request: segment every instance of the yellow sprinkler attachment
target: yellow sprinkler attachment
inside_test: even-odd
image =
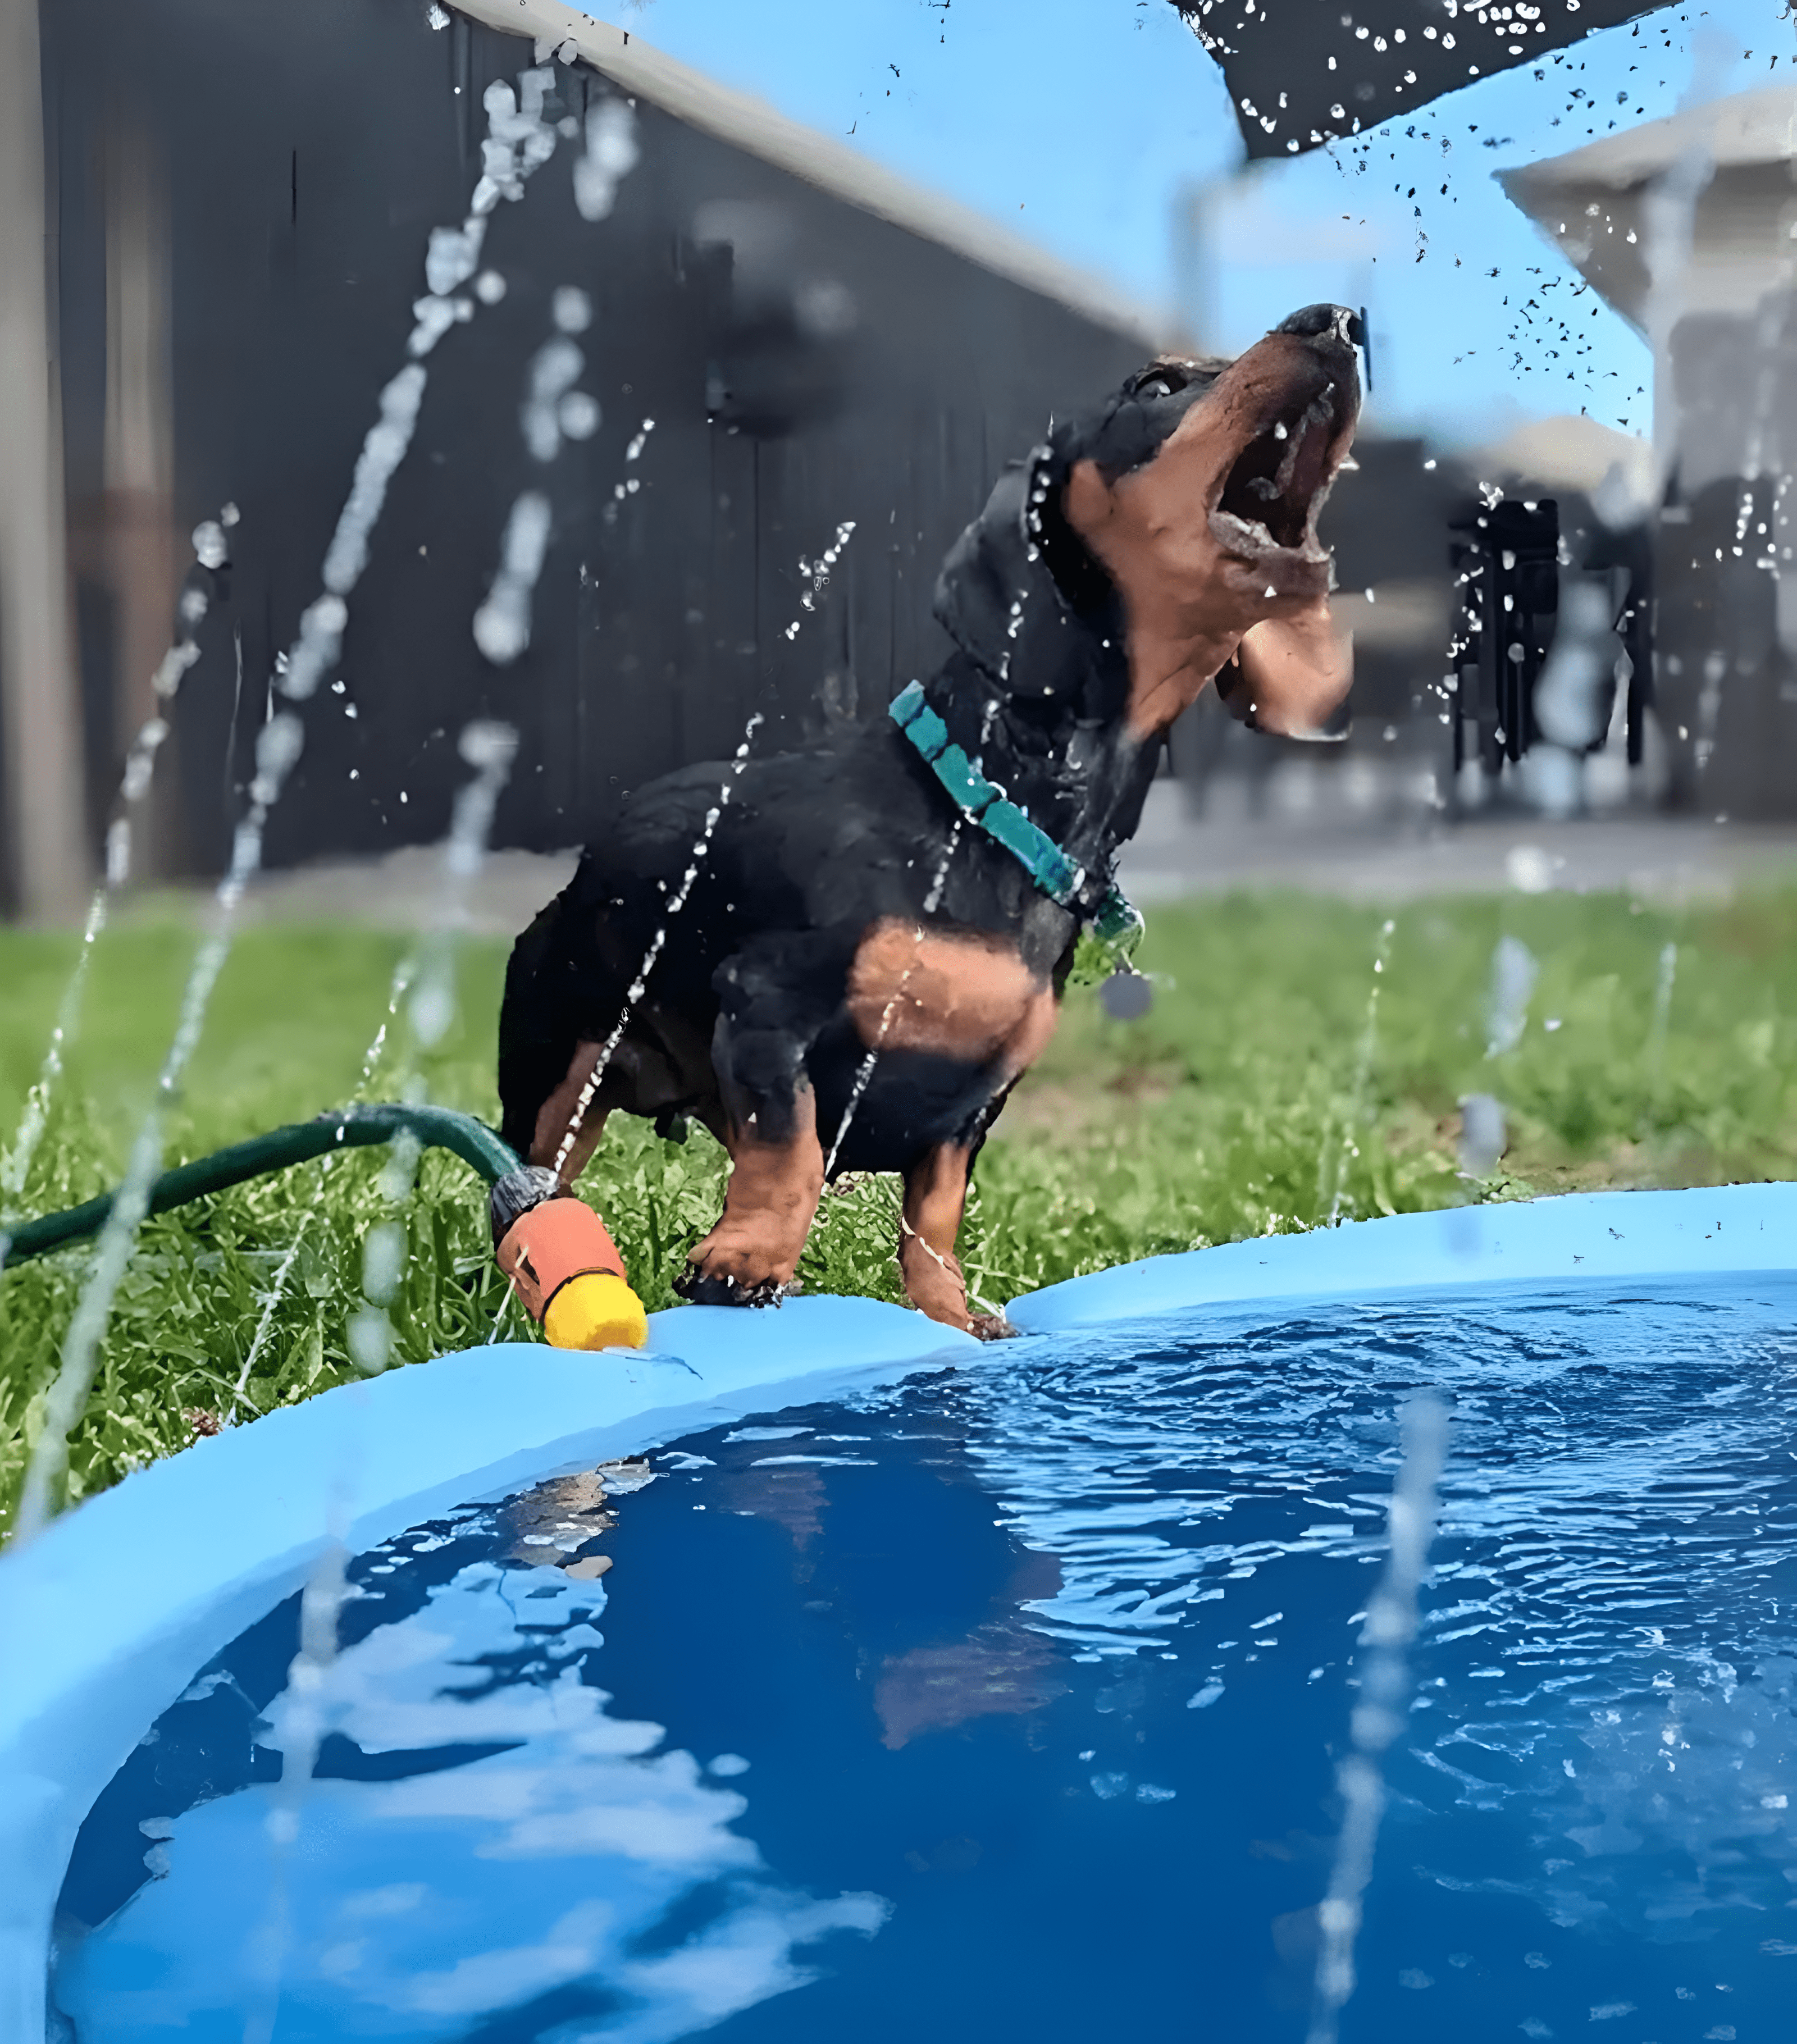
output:
[[[559,1348],[594,1350],[613,1347],[641,1348],[647,1340],[646,1311],[640,1300],[624,1278],[609,1273],[588,1272],[570,1278],[556,1291],[543,1317],[542,1326],[547,1343]]]
[[[516,1218],[498,1246],[496,1258],[531,1317],[542,1326],[547,1343],[559,1348],[592,1350],[611,1347],[643,1347],[648,1339],[645,1309],[625,1278],[622,1260],[600,1216],[577,1197],[564,1194],[546,1198]]]

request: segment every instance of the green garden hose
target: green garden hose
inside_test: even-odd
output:
[[[437,1107],[373,1103],[328,1112],[310,1121],[286,1125],[165,1171],[152,1186],[147,1211],[159,1213],[238,1184],[317,1158],[338,1148],[386,1143],[401,1135],[410,1135],[423,1146],[443,1147],[457,1156],[489,1185],[519,1168],[520,1159],[493,1130],[472,1116]],[[8,1265],[50,1252],[101,1231],[111,1212],[116,1194],[106,1193],[73,1208],[21,1224],[10,1234],[0,1228],[0,1244]]]

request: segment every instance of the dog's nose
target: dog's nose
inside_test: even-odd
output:
[[[1350,308],[1322,302],[1304,308],[1282,321],[1275,331],[1307,338],[1329,337],[1346,346],[1358,346],[1362,340],[1361,321]]]

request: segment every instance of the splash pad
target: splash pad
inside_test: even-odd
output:
[[[1000,2035],[1081,2019],[1268,2037],[1552,2036],[1589,2021],[1641,2044],[1774,2035],[1789,2000],[1791,1641],[1780,1595],[1791,1493],[1771,1412],[1787,1390],[1789,1197],[1786,1189],[1555,1202],[1369,1224],[1115,1270],[1016,1305],[1029,1340],[986,1350],[888,1308],[820,1299],[762,1316],[662,1316],[643,1354],[596,1358],[490,1347],[329,1394],[133,1477],[0,1562],[16,1669],[1,1708],[4,2007],[23,2036],[54,2035],[498,2038]],[[404,463],[439,341],[503,302],[504,276],[480,267],[486,220],[566,140],[581,217],[604,218],[637,148],[618,102],[560,106],[561,44],[487,99],[490,153],[462,224],[433,231],[406,364],[395,362],[279,694],[304,704],[335,665],[384,491]],[[573,384],[592,307],[566,287],[533,332],[525,442],[538,463],[594,430],[597,403]],[[299,713],[283,707],[257,742],[253,805],[166,1083],[179,1079],[266,820],[298,755]],[[496,667],[524,647],[550,513],[535,488],[513,498],[474,640]],[[637,492],[648,416],[621,451],[614,502]],[[492,801],[510,759],[461,750]],[[198,617],[156,683],[171,701]],[[153,1142],[132,1187],[155,1206]]]
[[[1115,1269],[1015,1304],[1026,1339],[985,1348],[889,1307],[821,1298],[755,1315],[690,1307],[655,1316],[646,1354],[589,1357],[513,1345],[469,1352],[319,1397],[127,1479],[0,1563],[13,1673],[5,1703],[6,1995],[20,2035],[38,2034],[46,1984],[75,2034],[459,2037],[901,2034],[931,2005],[950,2036],[1069,2008],[1315,2037],[1321,1903],[1340,1888],[1345,1761],[1374,1769],[1379,1819],[1340,2035],[1552,2034],[1602,2010],[1618,2037],[1772,2036],[1787,1991],[1792,1640],[1777,1590],[1793,1497],[1775,1421],[1789,1373],[1791,1187],[1581,1197],[1361,1224]],[[1401,1410],[1423,1396],[1451,1412],[1441,1514],[1392,1739],[1363,1739]],[[1092,1891],[1069,1931],[1069,1884]]]

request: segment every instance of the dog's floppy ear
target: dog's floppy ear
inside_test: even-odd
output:
[[[1232,712],[1246,718],[1250,713],[1256,728],[1276,735],[1302,737],[1318,736],[1346,698],[1353,679],[1352,633],[1330,615],[1327,597],[1319,597],[1312,605],[1288,617],[1265,620],[1251,627],[1240,642],[1236,658],[1242,677],[1225,698]]]
[[[1102,718],[1119,714],[1127,688],[1122,614],[1109,579],[1081,552],[1086,578],[1070,590],[1057,573],[1046,530],[1050,513],[1057,521],[1062,467],[1051,448],[1044,446],[1001,475],[980,517],[962,532],[946,559],[934,593],[934,613],[962,652],[997,694],[1022,705],[1034,705],[1033,715],[1054,717],[1058,707]]]
[[[975,665],[995,678],[1002,672],[1013,607],[1029,582],[1026,522],[1030,468],[1014,465],[1002,474],[980,517],[963,531],[946,557],[934,590],[933,609],[937,620]]]
[[[1111,481],[1146,462],[1215,378],[1222,363],[1161,358],[1137,372],[1100,404],[1059,420],[1025,461],[1001,474],[982,513],[950,549],[935,589],[933,612],[962,653],[990,683],[1038,722],[1067,713],[1093,724],[1110,725],[1125,715],[1130,686],[1126,618],[1116,585],[1066,518],[1062,497],[1077,463],[1090,463]]]

